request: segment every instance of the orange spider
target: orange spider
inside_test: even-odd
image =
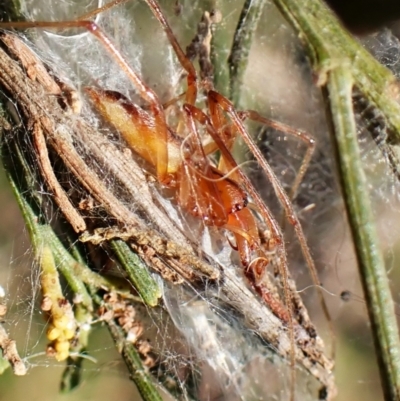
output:
[[[268,246],[280,248],[280,263],[286,267],[286,256],[281,232],[276,221],[264,204],[245,175],[240,170],[230,152],[238,133],[251,141],[250,147],[257,157],[257,152],[243,124],[244,118],[249,118],[290,133],[309,144],[309,149],[298,176],[295,185],[299,184],[313,150],[313,140],[304,133],[264,118],[252,111],[238,113],[229,100],[213,90],[206,91],[209,116],[195,106],[198,89],[198,82],[196,70],[183,51],[158,5],[155,0],[145,0],[162,26],[181,64],[187,73],[187,86],[178,131],[186,130],[183,140],[167,122],[163,107],[156,95],[136,73],[124,66],[127,73],[135,76],[133,80],[142,97],[149,103],[149,111],[130,102],[119,93],[95,88],[85,88],[86,92],[103,118],[114,126],[124,139],[129,147],[155,168],[158,179],[162,185],[176,189],[177,202],[181,207],[192,215],[202,220],[205,225],[226,229],[234,235],[236,245],[231,246],[238,251],[245,274],[254,288],[281,319],[287,322],[291,320],[291,312],[271,296],[262,279],[269,262],[265,246],[260,239],[258,225],[255,217],[248,207],[248,197],[241,185],[245,186],[247,191],[252,197],[271,230],[272,238]],[[282,202],[292,223],[300,226],[289,199],[268,164],[268,175]],[[208,156],[218,150],[222,153],[218,167],[212,165]],[[199,132],[199,126],[213,139],[211,143],[203,144]],[[285,297],[289,305],[289,295]],[[259,158],[266,162],[261,154]]]
[[[290,295],[287,286],[287,263],[283,237],[278,223],[229,152],[238,133],[244,139],[270,181],[289,221],[294,227],[315,284],[319,284],[314,265],[304,234],[290,199],[269,165],[246,130],[243,121],[248,118],[298,137],[309,146],[293,187],[297,188],[305,172],[314,148],[314,141],[305,133],[262,117],[254,111],[238,112],[227,98],[212,90],[207,90],[208,115],[196,106],[198,84],[197,73],[192,63],[184,53],[156,1],[145,0],[164,30],[182,66],[187,71],[187,87],[180,117],[179,130],[186,129],[186,135],[183,140],[167,122],[165,110],[157,95],[129,65],[126,60],[96,23],[90,20],[93,16],[127,0],[116,0],[74,21],[52,22],[24,22],[0,23],[0,27],[25,28],[35,27],[60,28],[80,27],[87,30],[97,37],[132,82],[140,95],[149,104],[146,109],[131,103],[119,93],[91,87],[85,89],[100,114],[120,132],[129,147],[155,168],[158,180],[164,186],[176,189],[177,202],[182,208],[203,221],[205,225],[225,229],[233,234],[236,244],[233,248],[237,249],[246,276],[255,289],[278,316],[291,325]],[[271,233],[270,246],[277,250],[278,260],[283,278],[286,307],[272,297],[268,290],[263,284],[262,279],[269,262],[265,245],[261,241],[255,214],[248,208],[248,193],[251,197]],[[208,156],[218,150],[222,153],[218,167],[212,164]],[[203,145],[199,131],[199,126],[213,139]]]

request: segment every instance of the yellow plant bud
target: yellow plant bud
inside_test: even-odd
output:
[[[57,352],[55,356],[55,359],[59,362],[61,362],[65,360],[69,357],[69,350],[66,350],[68,351]]]
[[[70,345],[68,341],[57,341],[54,345],[54,347],[58,355],[59,354],[64,352],[68,352],[70,348]]]
[[[67,329],[65,330],[64,331],[64,337],[68,340],[72,339],[73,338],[75,334],[75,330],[73,329]]]
[[[49,341],[53,341],[59,338],[61,334],[61,330],[51,325],[48,329],[47,332],[47,338]]]
[[[53,315],[53,322],[54,326],[61,330],[65,330],[68,326],[70,322],[70,320],[68,316],[66,315],[59,316],[55,315]]]

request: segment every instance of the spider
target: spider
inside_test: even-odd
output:
[[[231,154],[231,150],[237,136],[241,136],[255,157],[271,184],[284,210],[288,222],[293,225],[305,259],[309,267],[314,283],[319,285],[316,269],[301,225],[293,207],[291,199],[249,134],[244,124],[246,118],[276,128],[298,138],[308,144],[308,150],[293,186],[295,192],[305,173],[314,148],[314,140],[307,134],[266,118],[252,110],[238,111],[228,99],[211,88],[204,87],[207,109],[203,110],[197,104],[198,92],[201,87],[196,70],[178,42],[156,0],[145,0],[147,4],[162,27],[180,63],[187,74],[187,87],[184,95],[168,103],[169,105],[183,101],[179,108],[177,124],[169,124],[166,107],[155,93],[129,64],[111,41],[91,19],[97,14],[128,0],[116,0],[74,21],[44,22],[0,23],[0,27],[25,28],[36,27],[59,28],[83,28],[96,36],[131,81],[147,107],[142,107],[132,103],[119,93],[94,87],[85,88],[86,93],[102,117],[118,131],[132,150],[154,168],[158,180],[161,185],[175,190],[177,202],[181,208],[207,225],[230,232],[235,243],[229,242],[233,249],[237,250],[246,277],[251,285],[279,318],[288,324],[292,343],[294,343],[294,327],[292,306],[294,298],[289,289],[286,250],[280,225]],[[263,278],[270,263],[269,254],[271,249],[275,250],[284,286],[285,305],[276,299],[264,284]],[[267,244],[260,234],[259,215],[271,234]],[[221,152],[219,163],[214,163],[210,157],[217,151]],[[256,213],[249,206],[250,197],[255,206]],[[293,353],[291,363],[296,363]]]

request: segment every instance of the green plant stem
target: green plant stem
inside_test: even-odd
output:
[[[361,278],[367,303],[384,392],[386,400],[400,400],[400,346],[398,330],[388,279],[375,227],[365,175],[362,166],[352,103],[352,90],[355,85],[372,104],[376,106],[384,116],[388,129],[390,144],[400,143],[400,107],[395,98],[396,79],[389,70],[380,64],[353,38],[346,32],[323,2],[318,0],[273,0],[296,30],[306,45],[315,71],[319,76],[319,84],[327,89],[339,162],[344,195],[358,260]]]
[[[81,305],[85,309],[79,308],[78,320],[82,322],[87,319],[87,313],[93,311],[93,301],[99,305],[102,303],[94,293],[100,288],[114,289],[113,285],[104,278],[91,271],[87,266],[76,261],[67,250],[49,225],[44,222],[39,209],[35,203],[31,204],[25,197],[27,193],[30,199],[32,194],[20,187],[22,182],[26,182],[31,180],[19,176],[16,180],[17,171],[26,173],[29,178],[32,174],[28,165],[18,147],[14,146],[14,159],[9,158],[9,150],[5,145],[2,150],[3,163],[10,183],[19,205],[33,245],[35,255],[39,257],[44,244],[50,247],[58,270],[63,274],[74,293],[81,296]],[[126,342],[123,330],[114,323],[110,323],[109,327],[118,348],[122,349],[122,353],[127,364],[133,380],[141,393],[144,401],[158,401],[162,399],[144,368],[138,354],[133,345]],[[71,360],[73,367],[68,369],[64,372],[61,385],[63,392],[70,391],[78,385],[81,359]],[[80,340],[79,351],[83,350],[87,345],[87,332]],[[22,164],[22,168],[16,164],[17,160]],[[85,284],[93,290],[88,291]]]
[[[240,107],[241,91],[244,76],[248,63],[250,49],[256,29],[266,2],[265,0],[246,0],[241,12],[238,23],[236,28],[230,55],[228,61],[229,68],[230,100],[238,107]]]
[[[142,261],[138,255],[134,253],[124,241],[117,239],[110,241],[111,247],[116,254],[120,262],[123,266],[131,281],[146,304],[150,306],[156,306],[162,294],[160,288],[150,274],[147,266]]]
[[[132,380],[134,381],[144,401],[162,401],[162,397],[157,390],[153,381],[144,368],[139,355],[134,346],[126,340],[126,335],[122,329],[112,320],[107,322],[109,330],[117,347],[117,348],[123,357],[126,364],[131,375]]]
[[[400,106],[396,99],[397,87],[397,82],[395,77],[387,68],[382,65],[345,30],[322,0],[274,0],[274,2],[294,28],[307,47],[313,66],[314,71],[318,74],[318,84],[325,85],[329,72],[345,64],[351,72],[354,84],[381,112],[384,116],[389,130],[389,140],[392,144],[400,143]]]
[[[372,328],[385,396],[387,400],[400,400],[400,345],[396,318],[383,256],[379,246],[379,240],[375,227],[366,178],[361,161],[361,157],[357,139],[357,133],[352,104],[352,77],[347,67],[334,69],[328,76],[328,87],[331,110],[340,164],[341,176],[343,180],[344,194],[356,249],[358,262]]]
[[[32,177],[29,166],[23,158],[22,153],[17,146],[13,147],[17,156],[12,158],[8,153],[11,149],[7,151],[5,145],[2,150],[3,162],[9,182],[20,209],[30,236],[36,259],[40,258],[44,244],[50,246],[58,269],[66,279],[74,293],[80,295],[83,304],[88,310],[92,310],[92,300],[84,284],[77,276],[75,270],[75,266],[77,263],[69,253],[54,232],[51,226],[44,221],[42,215],[32,197],[30,203],[24,195],[26,190],[33,190],[28,188],[21,188],[17,183],[25,182],[29,186],[30,177]],[[17,159],[20,164],[19,169],[14,163]],[[26,176],[21,177],[21,173]]]
[[[8,0],[1,3],[4,3],[0,5],[0,20],[3,21],[19,21],[23,20],[23,18],[20,11],[21,10],[20,1],[18,0]]]

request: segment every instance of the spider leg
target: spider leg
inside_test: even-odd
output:
[[[156,18],[160,23],[164,30],[175,52],[180,63],[187,73],[187,82],[186,103],[193,105],[195,104],[197,97],[197,74],[193,64],[192,63],[180,46],[167,21],[159,6],[155,0],[145,0],[151,10]]]
[[[280,302],[273,297],[268,289],[263,285],[262,278],[269,262],[268,258],[262,248],[258,232],[258,227],[255,218],[247,206],[247,202],[238,206],[235,203],[235,198],[231,196],[221,197],[225,202],[226,208],[229,212],[227,221],[222,227],[234,234],[241,261],[246,276],[254,288],[280,319],[292,326],[292,317],[289,305],[291,305],[289,294],[287,296],[286,303],[288,307],[283,306]],[[228,161],[231,166],[236,167],[236,163],[224,143],[219,137],[208,116],[199,109],[191,105],[185,104],[184,109],[187,114],[190,121],[194,126],[194,120],[207,127],[208,131],[212,133],[213,138],[220,148],[222,155],[229,154]],[[273,233],[274,241],[277,247],[280,261],[280,264],[284,263],[287,267],[286,252],[284,248],[283,237],[280,231],[279,226],[269,210],[263,205],[266,209],[267,223]],[[249,186],[245,189],[251,187],[252,195],[259,197],[251,183],[245,177]],[[253,251],[256,251],[259,255],[256,260],[252,259]],[[221,186],[227,185],[230,180],[226,179],[221,182]],[[286,266],[284,276],[287,276],[287,268]]]
[[[167,143],[168,132],[163,107],[159,100],[157,95],[131,67],[126,59],[120,52],[110,39],[94,21],[78,20],[72,21],[45,21],[31,22],[27,21],[19,22],[0,22],[0,28],[10,29],[45,28],[52,28],[56,29],[63,28],[81,28],[86,30],[96,37],[114,60],[125,73],[143,99],[149,103],[152,117],[154,120],[154,128],[162,143]],[[156,168],[159,181],[163,183],[168,182],[169,178],[167,173],[168,165],[168,146],[157,146],[156,150],[157,163]]]
[[[307,147],[307,149],[292,185],[289,194],[289,199],[293,200],[296,196],[299,187],[310,164],[311,159],[314,152],[316,143],[314,138],[305,131],[294,129],[287,125],[274,120],[263,117],[258,112],[251,110],[238,112],[238,114],[242,120],[249,119],[261,123],[261,124],[275,129],[286,134],[288,134],[304,142]]]
[[[290,198],[285,191],[272,169],[247,131],[239,114],[229,100],[215,91],[210,91],[208,95],[209,104],[214,103],[220,107],[228,114],[243,139],[251,151],[271,183],[276,195],[284,210],[288,221],[293,226],[310,273],[313,282],[317,289],[323,311],[330,328],[330,332],[333,334],[332,320],[323,295],[315,264],[310,251],[303,229],[291,202]],[[267,222],[271,222],[270,213],[256,192],[253,196],[254,191],[248,185],[248,179],[243,172],[239,169],[239,173],[247,190],[253,198],[262,215]],[[228,150],[224,148],[223,142],[219,140],[219,146],[224,157],[233,165],[235,162],[232,156]],[[289,290],[286,286],[285,282],[288,275],[286,263],[283,267],[281,263],[284,282],[284,289],[285,293]],[[287,293],[284,299],[290,300],[289,293]],[[279,241],[283,241],[282,233],[278,237]],[[213,137],[216,143],[219,137]],[[249,114],[249,116],[257,116]],[[332,352],[334,355],[334,348]]]

